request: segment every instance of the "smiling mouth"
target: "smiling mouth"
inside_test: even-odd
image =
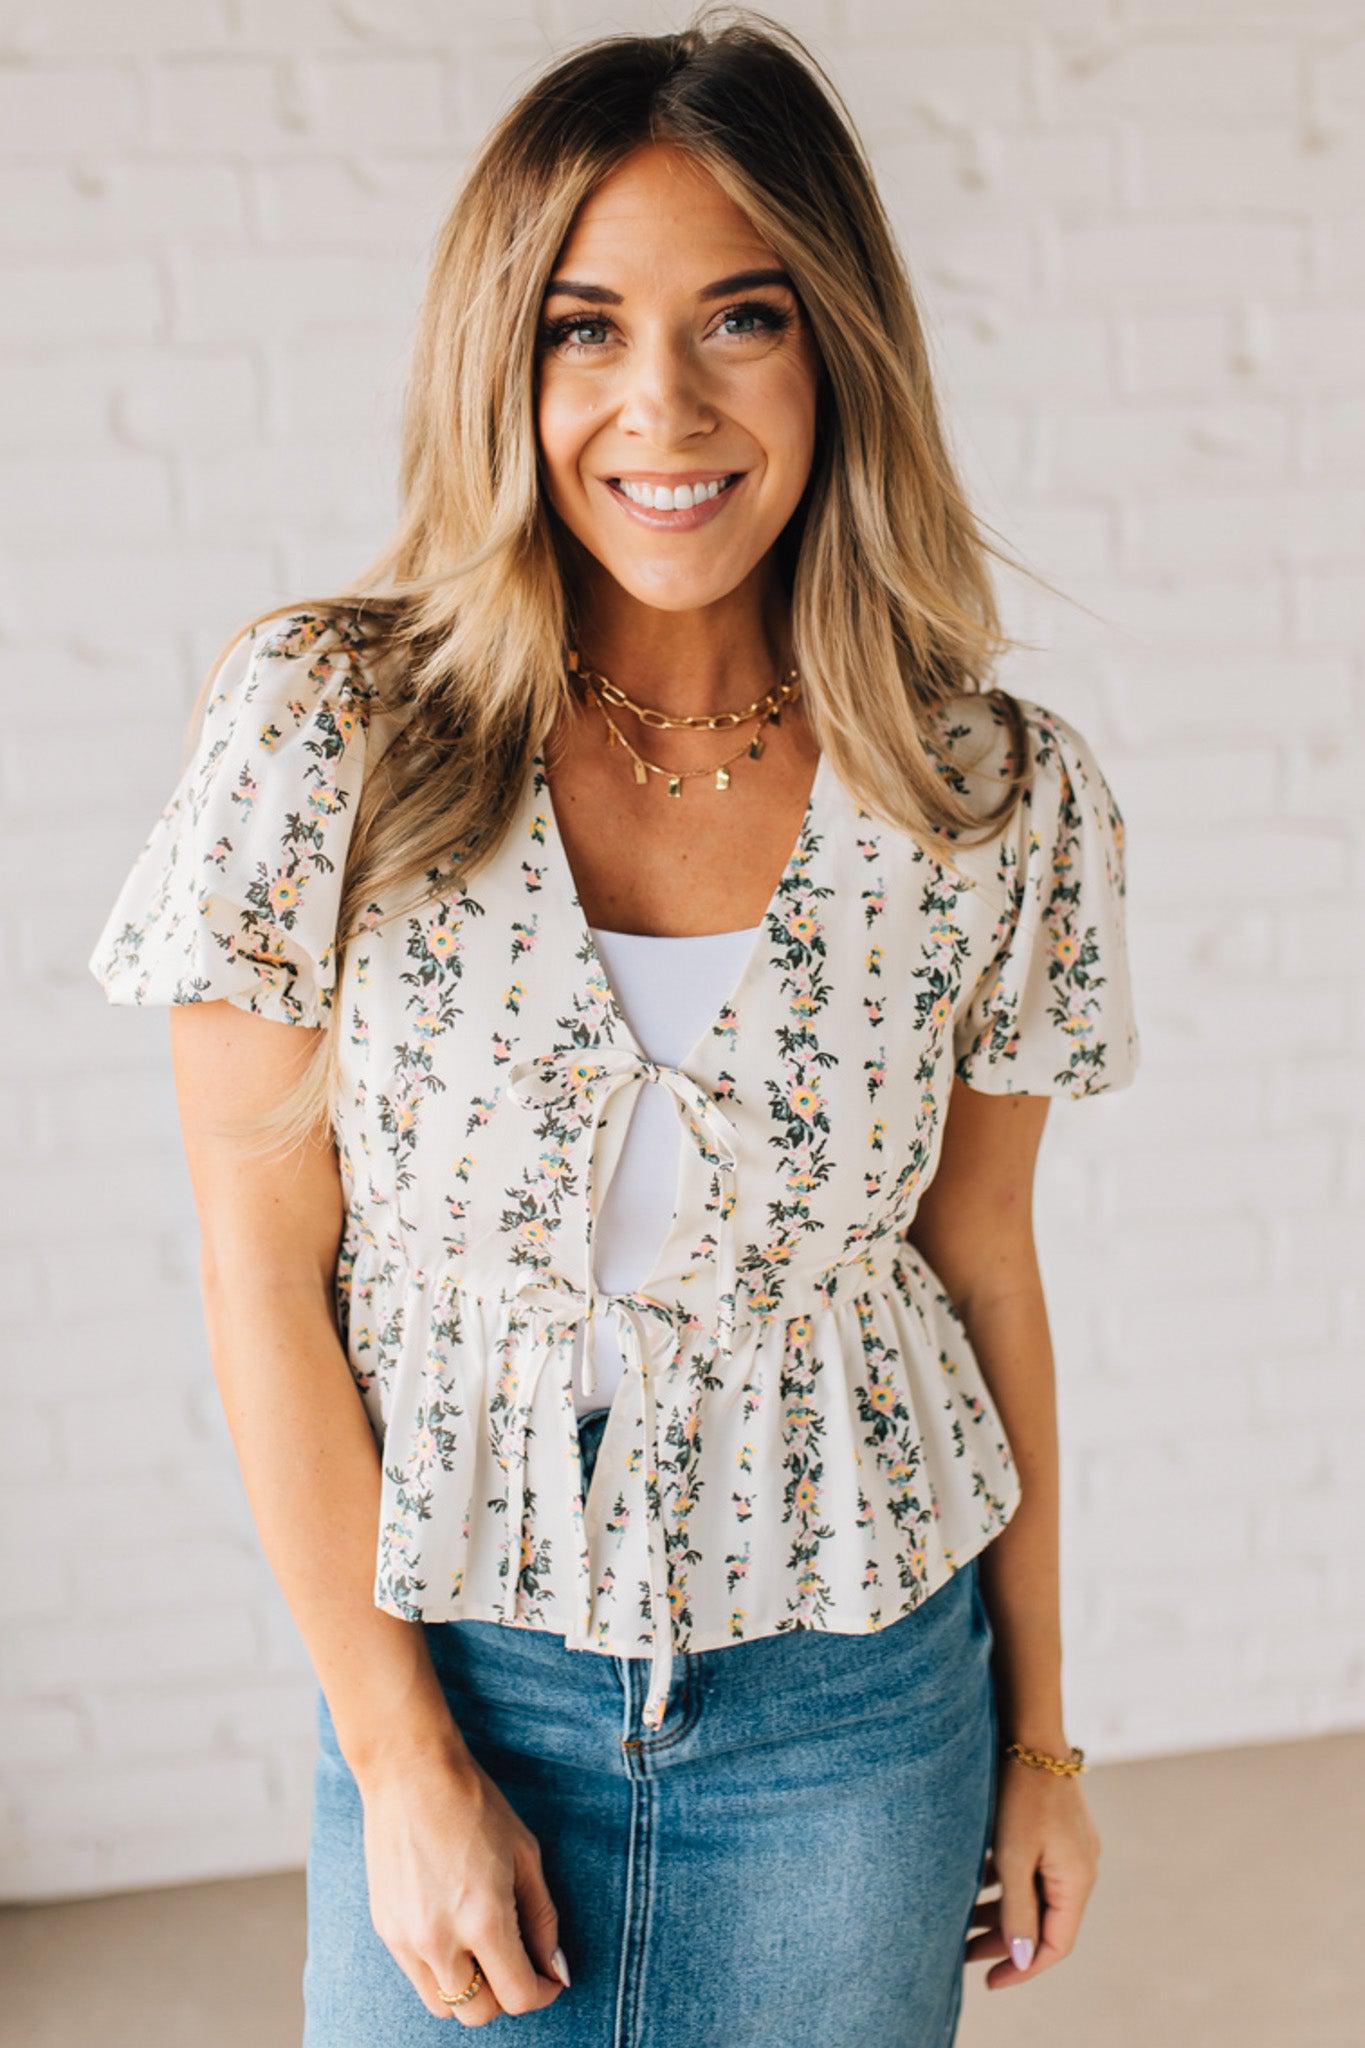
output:
[[[638,508],[666,517],[673,513],[680,515],[724,496],[746,472],[735,472],[714,483],[691,487],[693,494],[687,505],[657,504],[653,496],[654,486],[640,484],[626,488],[621,478],[609,477],[604,480],[612,490]]]

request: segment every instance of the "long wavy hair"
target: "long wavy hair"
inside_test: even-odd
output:
[[[226,654],[254,626],[301,609],[329,616],[364,661],[374,712],[391,716],[394,736],[363,781],[344,870],[337,936],[338,977],[358,910],[417,884],[419,901],[477,870],[502,840],[530,761],[571,699],[563,655],[578,635],[570,540],[542,490],[535,409],[543,295],[578,208],[637,148],[662,141],[687,148],[767,240],[795,282],[822,359],[813,466],[800,504],[777,544],[806,716],[837,774],[867,806],[951,867],[950,842],[1002,830],[1026,786],[1028,750],[1017,700],[998,690],[1012,737],[999,803],[987,812],[933,746],[932,720],[955,695],[985,691],[1000,655],[1024,643],[1002,634],[987,557],[1045,581],[993,542],[969,507],[940,422],[923,323],[869,163],[835,84],[790,28],[750,8],[705,6],[676,34],[611,34],[571,50],[542,73],[488,133],[440,228],[421,305],[403,411],[400,520],[384,552],[345,589],[260,612],[231,635],[199,693],[195,720]],[[246,1134],[283,1147],[328,1134],[338,1105],[338,1003],[296,1087]]]

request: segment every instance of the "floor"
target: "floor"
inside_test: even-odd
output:
[[[1028,1986],[987,1993],[979,1965],[969,1968],[958,2048],[1268,2048],[1360,2048],[1365,2041],[1365,1985],[1349,1964],[1365,1920],[1365,1736],[1350,1735],[1095,1769],[1087,1775],[1087,1792],[1103,1844],[1102,1872],[1073,1955]],[[0,2043],[10,2048],[248,2048],[297,2048],[301,2024],[299,1982],[304,1940],[302,1872],[0,1912]]]

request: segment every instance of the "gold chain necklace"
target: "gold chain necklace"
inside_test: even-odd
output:
[[[782,707],[799,695],[798,670],[790,669],[785,678],[744,710],[695,715],[673,715],[637,703],[604,675],[581,666],[579,650],[571,648],[566,653],[566,666],[585,683],[606,724],[608,745],[619,745],[631,756],[635,782],[645,784],[650,773],[666,777],[669,796],[681,797],[683,782],[701,775],[711,776],[718,791],[730,787],[729,764],[743,754],[757,761],[763,754],[762,730],[767,723],[779,724]],[[606,708],[608,703],[626,707],[644,724],[658,728],[730,729],[753,718],[759,721],[754,737],[713,766],[675,770],[646,759],[633,747]]]

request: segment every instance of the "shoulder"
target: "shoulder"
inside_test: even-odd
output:
[[[190,783],[200,801],[227,777],[238,777],[249,791],[289,793],[294,786],[346,783],[359,773],[365,760],[375,694],[358,634],[343,620],[316,611],[298,610],[244,627],[222,655],[207,684]]]
[[[366,715],[374,693],[361,634],[345,615],[297,610],[250,624],[233,639],[214,673],[205,715],[269,700],[279,703],[298,722],[315,712],[323,701],[352,704],[359,715]]]
[[[1113,828],[1121,830],[1122,817],[1093,741],[1076,722],[1046,704],[1000,689],[957,694],[935,710],[933,732],[941,742],[945,773],[983,819],[995,808],[1018,769],[1018,754],[1023,753],[1024,785],[1019,814],[1037,827],[1048,820],[1054,827],[1084,806],[1091,808]]]
[[[330,1007],[336,964],[335,937],[347,855],[366,768],[365,742],[370,686],[344,627],[316,612],[297,611],[248,626],[235,637],[211,674],[192,757],[155,821],[109,913],[89,962],[112,1002],[180,1004],[222,997],[279,1021],[320,1025]]]
[[[1018,736],[1022,736],[1031,769],[1060,774],[1071,768],[1083,776],[1093,776],[1099,768],[1092,744],[1079,726],[1060,712],[1033,699],[999,688],[988,691],[958,693],[944,701],[932,714],[932,729],[953,769],[971,785],[1008,780],[1011,756]]]

